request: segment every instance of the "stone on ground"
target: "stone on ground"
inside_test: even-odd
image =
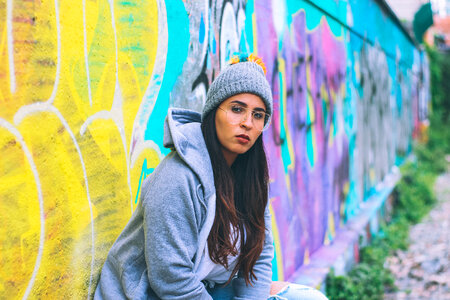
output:
[[[393,256],[389,257],[386,262],[386,266],[391,270],[396,279],[396,284],[399,289],[395,292],[391,293],[385,295],[385,299],[438,300],[450,299],[450,183],[450,173],[447,173],[437,178],[435,189],[438,202],[431,212],[418,224],[411,227],[410,236],[410,245],[408,250],[404,251],[399,250],[395,252]]]

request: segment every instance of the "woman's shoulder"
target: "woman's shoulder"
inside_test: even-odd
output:
[[[150,176],[144,181],[141,193],[141,204],[145,209],[159,211],[163,210],[165,214],[177,214],[181,211],[185,214],[191,214],[192,218],[196,220],[199,227],[206,212],[206,206],[203,188],[201,182],[197,176],[181,158],[176,152],[171,152],[158,166]]]
[[[191,168],[175,150],[172,150],[160,163],[155,169],[153,173],[155,177],[159,177],[161,179],[165,178],[172,180],[187,178],[195,178],[196,176],[195,172]],[[178,176],[183,175],[185,176]]]
[[[172,151],[165,157],[155,169],[153,173],[144,180],[142,192],[146,193],[150,190],[160,193],[168,192],[172,193],[176,191],[196,190],[201,182],[196,174],[189,166],[178,154],[176,151]]]

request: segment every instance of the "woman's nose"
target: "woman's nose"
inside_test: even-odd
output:
[[[252,113],[250,112],[248,113],[247,113],[243,120],[241,122],[241,126],[245,126],[246,128],[251,129],[253,126]]]

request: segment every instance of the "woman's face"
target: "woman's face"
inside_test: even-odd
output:
[[[233,96],[223,101],[217,109],[215,119],[216,130],[218,139],[221,145],[224,156],[230,167],[238,155],[244,153],[250,149],[261,134],[261,130],[257,128],[258,126],[257,119],[262,115],[257,113],[266,112],[266,106],[259,96],[247,93],[241,93]],[[236,119],[236,112],[241,112],[242,118]]]

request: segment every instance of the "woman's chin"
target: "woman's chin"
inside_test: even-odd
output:
[[[234,153],[239,154],[243,154],[247,152],[251,147],[252,146],[243,146],[241,145],[240,147],[236,147],[235,151],[233,151]]]

